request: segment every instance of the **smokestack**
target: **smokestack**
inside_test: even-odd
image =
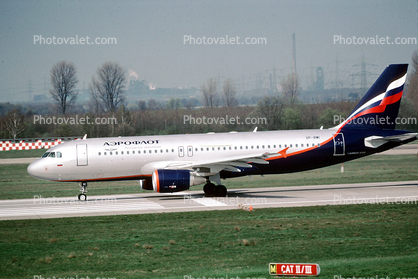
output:
[[[295,33],[293,33],[292,36],[293,46],[292,46],[293,62],[293,73],[296,77],[296,53],[295,38]]]

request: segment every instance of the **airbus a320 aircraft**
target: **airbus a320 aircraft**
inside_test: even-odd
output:
[[[252,175],[277,174],[303,171],[327,166],[351,160],[387,150],[415,140],[418,134],[414,132],[395,130],[395,126],[406,77],[407,64],[389,65],[343,123],[335,127],[327,129],[282,131],[242,132],[153,136],[100,138],[78,140],[67,142],[51,148],[41,157],[28,166],[28,173],[36,178],[59,182],[79,182],[81,187],[79,200],[86,200],[86,183],[96,181],[139,180],[143,189],[164,193],[183,191],[191,186],[205,183],[203,190],[207,196],[224,196],[228,193],[226,187],[220,184],[222,179]]]

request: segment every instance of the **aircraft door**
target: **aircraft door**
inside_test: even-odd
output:
[[[193,147],[192,146],[188,146],[187,149],[187,153],[188,157],[192,157],[193,155]]]
[[[344,156],[345,154],[345,146],[344,135],[341,133],[337,133],[339,134],[335,134],[333,139],[334,145],[334,156]]]
[[[179,157],[184,157],[184,147],[183,146],[179,146],[178,149],[178,153]]]
[[[88,165],[87,150],[87,145],[85,144],[80,144],[76,146],[77,166],[84,166]]]

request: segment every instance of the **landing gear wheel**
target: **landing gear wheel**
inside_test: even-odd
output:
[[[215,196],[218,197],[225,197],[227,195],[227,191],[226,187],[222,185],[219,185],[215,187],[214,192]]]
[[[206,196],[214,196],[215,194],[215,190],[216,186],[212,183],[208,182],[210,183],[206,183],[203,188],[204,191]]]
[[[78,195],[78,199],[81,201],[86,201],[87,199],[87,195],[86,197],[87,189],[86,191],[87,186],[87,182],[81,182],[79,183],[81,188],[80,191],[82,192]]]

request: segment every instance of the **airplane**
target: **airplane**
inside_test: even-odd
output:
[[[29,165],[27,171],[32,177],[57,182],[78,182],[81,188],[78,197],[82,201],[87,200],[87,182],[102,181],[139,180],[142,189],[163,193],[170,193],[188,190],[191,186],[205,184],[203,189],[206,196],[223,197],[227,195],[227,190],[220,180],[250,175],[280,174],[310,170],[348,161],[387,150],[417,139],[418,133],[407,131],[395,130],[396,121],[406,78],[408,64],[392,64],[387,67],[350,114],[340,125],[327,129],[287,130],[283,131],[257,131],[257,127],[251,132],[241,132],[145,136],[95,138],[70,141],[48,149],[44,155]]]

